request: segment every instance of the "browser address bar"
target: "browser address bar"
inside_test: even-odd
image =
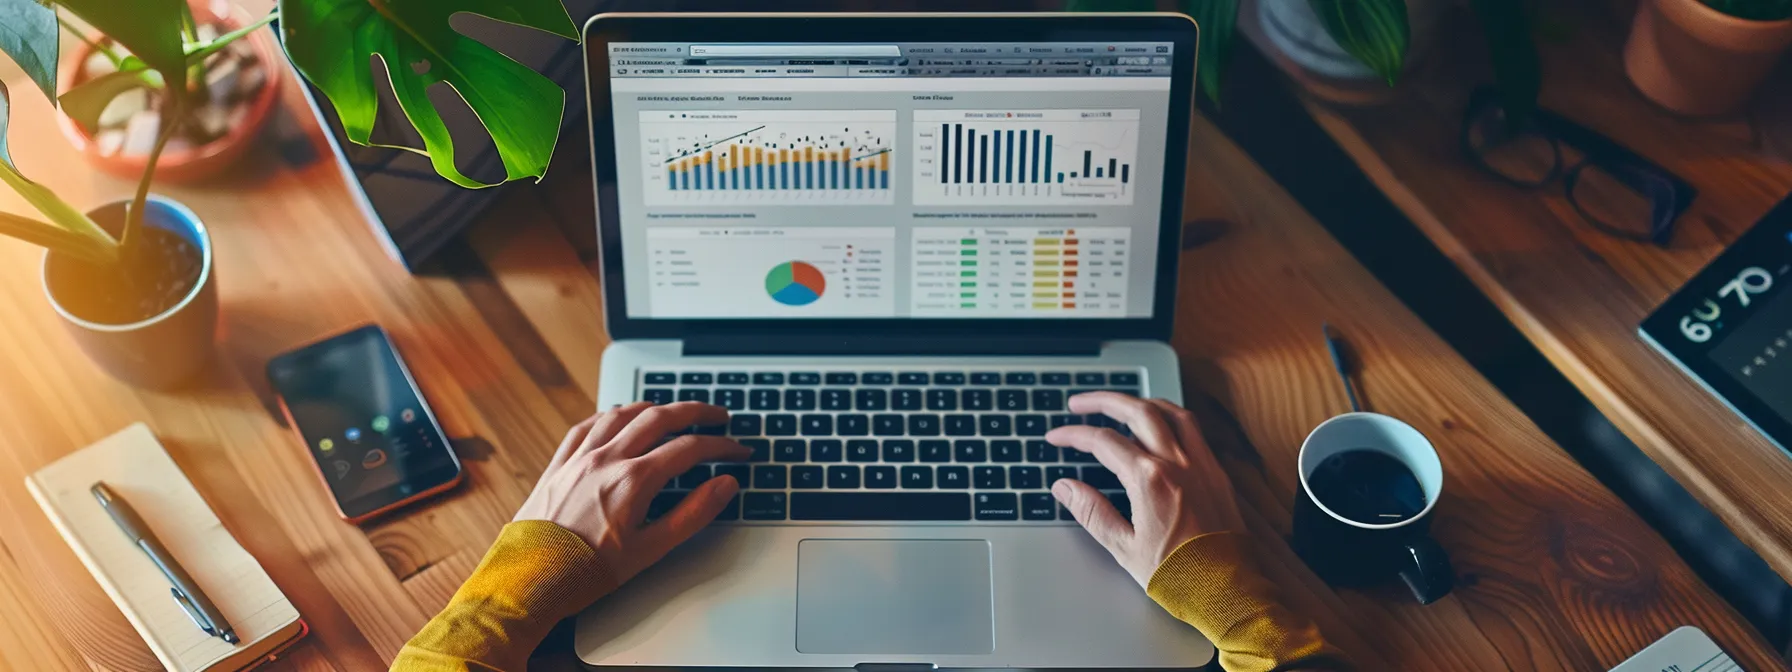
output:
[[[901,53],[897,45],[854,45],[811,44],[807,45],[691,45],[690,56],[719,57],[886,57],[892,58],[900,57]]]

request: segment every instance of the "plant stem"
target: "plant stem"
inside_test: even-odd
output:
[[[58,16],[57,21],[62,28],[88,45],[106,56],[115,67],[122,65],[123,59],[109,44],[92,39],[77,27]]]
[[[52,224],[0,211],[0,234],[44,247],[54,252],[78,258],[100,265],[110,265],[116,263],[118,257],[116,248]]]
[[[121,254],[130,254],[135,232],[141,225],[148,192],[153,179],[159,157],[168,142],[178,129],[185,118],[187,98],[176,91],[169,97],[173,108],[171,113],[164,114],[164,125],[147,160],[145,171],[139,182],[119,238],[119,246]]]

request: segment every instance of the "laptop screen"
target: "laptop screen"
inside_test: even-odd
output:
[[[928,319],[1153,318],[1171,100],[1171,42],[778,43],[611,42],[608,57],[627,316],[640,319],[895,318]]]

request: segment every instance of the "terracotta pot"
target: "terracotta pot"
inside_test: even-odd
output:
[[[247,116],[223,136],[204,145],[181,151],[165,150],[158,162],[155,178],[158,182],[190,182],[202,180],[222,172],[248,151],[271,120],[278,100],[283,71],[284,56],[265,27],[246,36],[262,65],[266,77],[263,87],[248,104]],[[102,154],[91,136],[68,116],[58,114],[59,125],[69,142],[95,165],[105,171],[134,181],[141,178],[147,164],[147,155]],[[192,0],[192,4],[197,21],[220,24],[224,33],[250,23],[243,11],[226,2],[209,3],[204,0]],[[91,46],[84,43],[75,48],[75,58],[66,61],[59,78],[69,88],[76,84],[82,65],[95,52]]]
[[[1696,0],[1641,0],[1625,50],[1626,71],[1640,92],[1664,108],[1686,115],[1705,116],[1732,112],[1746,102],[1792,43],[1792,19],[1773,21],[1747,20],[1723,14]]]

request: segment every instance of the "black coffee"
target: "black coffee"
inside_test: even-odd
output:
[[[1354,521],[1366,524],[1388,524],[1401,522],[1417,516],[1427,506],[1427,497],[1418,479],[1404,463],[1382,452],[1369,449],[1355,449],[1335,454],[1323,461],[1308,477],[1310,494],[1332,512]]]

